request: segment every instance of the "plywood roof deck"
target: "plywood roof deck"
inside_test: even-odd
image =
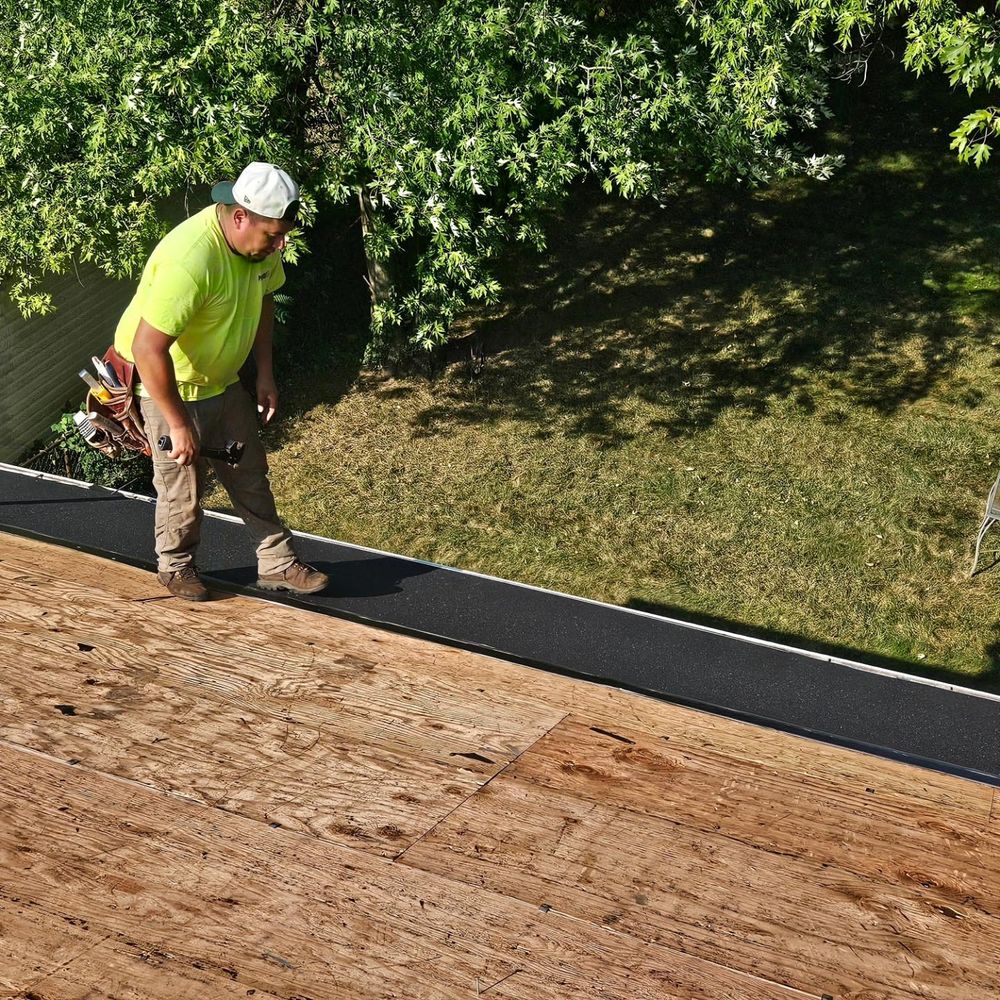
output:
[[[772,1000],[787,998],[980,1000],[1000,997],[1000,802],[993,788],[418,640],[241,596],[193,606],[166,596],[151,574],[65,549],[0,533],[0,997],[45,1000],[108,998],[398,998]]]

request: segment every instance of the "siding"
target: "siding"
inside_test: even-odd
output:
[[[0,296],[0,432],[0,461],[15,462],[33,442],[43,435],[64,410],[77,408],[84,396],[85,386],[76,373],[83,367],[91,368],[90,356],[102,354],[112,340],[115,327],[134,290],[136,281],[112,281],[92,267],[80,266],[79,272],[50,279],[45,286],[52,294],[56,311],[47,316],[24,320],[5,294]]]

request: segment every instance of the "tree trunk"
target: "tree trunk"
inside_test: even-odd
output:
[[[369,255],[366,244],[365,249],[365,255],[367,270],[367,279],[373,307],[379,305],[391,296],[393,282],[390,272],[384,263],[373,258]],[[363,235],[368,237],[374,234],[373,210],[370,195],[366,188],[359,188],[359,201],[360,217]]]

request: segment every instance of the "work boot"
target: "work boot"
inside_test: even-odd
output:
[[[257,584],[261,589],[276,591],[281,590],[299,594],[311,594],[323,590],[329,584],[329,576],[297,559],[284,570],[278,573],[259,576]]]
[[[209,599],[209,594],[199,577],[197,571],[194,566],[186,566],[176,572],[158,572],[158,579],[173,595],[186,600],[195,601],[205,601]]]

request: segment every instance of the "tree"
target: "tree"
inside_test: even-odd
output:
[[[580,177],[596,177],[610,193],[666,199],[679,181],[692,176],[754,184],[791,172],[829,175],[837,161],[810,151],[804,141],[822,117],[832,76],[858,70],[888,24],[906,32],[905,64],[918,73],[937,68],[974,93],[1000,81],[996,12],[963,9],[956,0],[428,0],[153,0],[139,7],[121,0],[2,0],[0,55],[8,72],[0,94],[0,272],[22,312],[42,312],[51,305],[37,287],[44,273],[66,271],[75,259],[93,260],[109,274],[133,274],[164,225],[158,215],[164,198],[236,173],[250,159],[272,159],[300,175],[308,192],[307,215],[323,203],[354,201],[361,217],[373,296],[370,360],[443,344],[454,316],[471,301],[496,298],[495,259],[512,240],[544,246],[542,221]],[[985,163],[1000,123],[999,110],[985,106],[970,113],[953,133],[957,154],[976,165]]]

